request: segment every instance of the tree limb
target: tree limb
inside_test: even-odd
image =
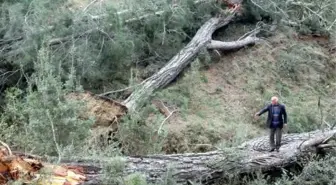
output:
[[[83,10],[83,12],[84,12],[92,5],[98,1],[99,0],[94,0],[90,2]]]
[[[240,48],[251,44],[255,44],[256,42],[260,41],[260,39],[256,37],[252,36],[249,36],[243,39],[238,41],[226,42],[214,40],[211,40],[211,41],[207,46],[208,49],[215,49],[230,50]]]

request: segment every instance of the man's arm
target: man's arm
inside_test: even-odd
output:
[[[269,110],[269,105],[266,106],[261,110],[254,115],[259,116],[261,115],[267,111]]]
[[[284,104],[283,106],[283,112],[284,120],[284,124],[287,124],[287,117],[286,108]]]

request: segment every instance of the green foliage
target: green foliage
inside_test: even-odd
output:
[[[330,185],[335,184],[336,180],[335,165],[335,156],[327,156],[326,158],[317,160],[313,160],[306,164],[301,173],[293,174],[289,175],[285,173],[279,178],[274,181],[268,181],[270,180],[264,178],[262,175],[258,175],[254,180],[251,180],[247,183],[254,185],[269,185],[273,184],[278,185],[293,185],[297,184],[308,185],[322,185],[320,184]]]
[[[160,180],[154,184],[146,182],[146,177],[141,173],[133,173],[126,176],[125,175],[124,171],[125,165],[125,158],[117,157],[115,157],[108,161],[103,163],[102,166],[102,171],[103,175],[102,182],[104,184],[128,185],[175,185],[177,184],[173,178],[173,176],[174,168],[169,166],[167,168],[167,172],[165,172]]]
[[[144,175],[136,173],[135,173],[133,174],[132,174],[126,177],[125,184],[126,185],[146,185],[148,184],[145,177],[144,176]]]
[[[146,178],[142,175],[137,173],[133,173],[135,174],[132,174],[128,176],[127,175],[126,182],[125,184],[128,185],[147,185],[147,183]]]
[[[335,164],[336,160],[335,156],[327,156],[326,158],[310,162],[303,170],[301,174],[296,177],[293,184],[299,183],[303,185],[311,185],[326,184],[330,185],[336,183],[336,176],[335,169],[336,171]]]
[[[322,49],[314,45],[307,45],[303,44],[294,44],[289,47],[285,49],[280,51],[277,58],[277,66],[280,76],[284,78],[288,77],[299,84],[315,84],[319,83],[323,79],[327,79],[328,72],[324,74],[324,71],[330,71],[329,61],[331,56],[326,55],[322,50]]]
[[[55,70],[49,62],[51,60],[50,55],[47,50],[41,49],[37,60],[34,67],[36,72],[29,78],[29,86],[26,93],[16,88],[9,89],[6,96],[7,104],[1,121],[2,129],[1,134],[6,141],[12,145],[18,147],[18,149],[32,151],[37,154],[46,154],[62,156],[66,148],[70,147],[75,150],[80,149],[83,140],[88,136],[89,130],[92,124],[91,120],[85,121],[78,120],[79,111],[81,111],[82,106],[80,103],[65,99],[65,95],[70,92],[76,90],[81,90],[74,76],[74,69],[70,70],[73,72],[65,83],[61,82],[59,75],[55,74]]]
[[[120,157],[115,157],[117,158],[112,158],[112,159],[106,162],[106,160],[102,165],[102,170],[103,176],[102,180],[103,184],[124,184],[124,181],[123,176],[125,165],[125,159]]]
[[[261,19],[268,16],[273,18],[273,20],[278,20],[278,23],[295,27],[298,32],[304,34],[311,34],[332,35],[335,28],[335,22],[336,12],[334,8],[336,4],[334,0],[322,0],[317,3],[316,1],[312,0],[293,1],[291,0],[286,1],[278,0],[273,1],[253,0],[249,0],[245,2],[250,14],[258,19]]]
[[[97,92],[104,88],[111,89],[119,89],[128,85],[128,79],[133,77],[131,73],[131,67],[142,69],[136,78],[143,78],[148,77],[165,64],[171,57],[177,53],[193,35],[202,23],[211,16],[209,12],[217,11],[215,6],[209,2],[196,6],[193,1],[182,1],[176,9],[172,9],[169,3],[164,0],[157,1],[129,2],[124,3],[129,12],[119,14],[120,8],[110,5],[103,8],[90,8],[85,12],[72,8],[65,0],[53,1],[35,0],[37,1],[18,1],[10,3],[3,3],[0,12],[4,15],[0,22],[3,27],[0,31],[0,39],[8,40],[10,44],[0,46],[4,52],[3,59],[11,63],[18,64],[29,76],[34,70],[32,66],[38,55],[37,51],[43,46],[52,43],[52,49],[54,60],[52,64],[61,75],[62,79],[66,77],[69,67],[73,66],[77,69],[76,74],[85,88]],[[89,15],[105,15],[97,20]],[[158,11],[165,11],[158,16],[150,15]],[[147,14],[148,16],[144,19],[137,18]]]
[[[198,58],[190,64],[190,69],[188,69],[182,74],[180,74],[178,78],[180,79],[178,82],[174,83],[170,86],[160,91],[155,92],[155,97],[165,102],[169,105],[172,106],[179,107],[182,113],[189,108],[190,100],[191,96],[195,95],[194,94],[193,90],[201,83],[201,75],[199,69],[200,71],[201,64]]]
[[[122,151],[123,149],[124,154],[133,155],[142,155],[158,153],[162,151],[162,144],[166,136],[166,133],[164,129],[161,129],[161,124],[164,118],[160,113],[151,106],[146,106],[140,112],[124,116],[118,129],[117,137],[122,146]]]
[[[241,166],[239,165],[242,165],[238,162],[236,161],[241,161],[242,159],[246,157],[246,153],[236,148],[219,148],[218,151],[222,152],[222,156],[219,157],[213,161],[209,162],[208,166],[211,168],[219,168],[231,174],[227,174],[228,176],[233,177],[238,174]]]
[[[167,169],[167,171],[164,175],[161,182],[159,182],[159,185],[177,185],[177,183],[174,179],[173,175],[176,173],[174,173],[174,169],[173,164],[172,166],[168,166]]]
[[[308,131],[313,130],[318,128],[317,124],[311,124],[313,123],[317,123],[321,124],[319,119],[321,118],[318,102],[318,98],[322,97],[321,103],[329,107],[324,107],[323,111],[326,116],[324,118],[328,122],[332,121],[331,115],[334,110],[329,106],[331,102],[327,103],[328,95],[327,91],[323,90],[327,86],[335,79],[335,76],[330,75],[332,68],[332,62],[330,58],[321,48],[314,45],[295,44],[281,51],[277,57],[277,65],[276,65],[279,76],[282,79],[290,78],[290,81],[297,86],[308,89],[304,91],[291,92],[289,85],[279,82],[277,87],[278,91],[284,96],[284,103],[286,103],[290,114],[289,119],[290,123],[293,123],[289,129],[295,132]],[[314,97],[311,101],[307,101],[307,96]],[[309,91],[314,93],[312,95],[308,95]],[[290,102],[296,102],[295,104]]]

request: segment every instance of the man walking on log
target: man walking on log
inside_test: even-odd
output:
[[[271,150],[270,148],[270,152],[274,152],[275,148],[278,153],[281,143],[282,131],[283,127],[287,127],[287,115],[285,105],[278,103],[278,98],[274,95],[271,99],[271,103],[255,114],[256,119],[257,118],[264,113],[268,111],[268,116],[266,124],[269,129],[270,127],[270,137],[269,135]],[[276,144],[274,141],[274,135],[276,135]]]

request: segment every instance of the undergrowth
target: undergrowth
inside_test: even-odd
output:
[[[78,151],[84,143],[82,141],[88,137],[90,128],[93,122],[90,120],[83,120],[77,119],[83,105],[81,102],[77,102],[66,100],[64,96],[68,93],[74,91],[80,91],[81,87],[74,76],[75,68],[69,69],[72,71],[69,76],[67,81],[63,83],[53,67],[49,63],[51,56],[49,52],[46,48],[40,49],[38,58],[34,66],[36,72],[31,77],[27,77],[29,86],[25,91],[15,88],[8,89],[6,93],[6,105],[4,112],[1,116],[1,133],[2,139],[15,149],[43,155],[45,154],[52,155],[56,155],[61,158],[68,151]]]
[[[328,185],[335,184],[336,180],[334,171],[335,169],[335,156],[331,155],[326,157],[322,159],[314,160],[305,165],[305,166],[301,172],[297,174],[293,174],[283,173],[282,176],[274,181],[270,181],[268,180],[262,175],[257,176],[257,178],[253,180],[251,180],[247,183],[254,185],[268,185],[272,184],[279,185],[292,185],[296,184],[311,185],[320,185],[324,184]]]

